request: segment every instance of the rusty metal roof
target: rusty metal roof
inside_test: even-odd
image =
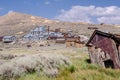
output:
[[[120,35],[119,34],[115,34],[107,33],[97,30],[95,30],[90,38],[87,43],[86,46],[90,46],[90,43],[96,34],[106,37],[113,39],[116,43],[116,44],[120,44]]]

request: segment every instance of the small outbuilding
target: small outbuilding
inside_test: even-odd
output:
[[[113,68],[120,68],[120,37],[117,35],[112,34],[103,32],[101,31],[95,30],[91,37],[90,38],[86,45],[88,48],[89,55],[91,63],[95,64],[108,68],[108,67]]]
[[[81,42],[80,37],[67,37],[66,40],[66,47],[72,47],[70,46],[78,48],[83,47],[84,43],[85,42]]]
[[[95,27],[88,27],[89,30],[97,30],[99,28]]]
[[[80,48],[84,46],[84,42],[79,41],[75,41],[74,44],[74,45],[76,48]]]
[[[65,38],[63,37],[57,37],[55,41],[57,43],[64,44],[65,42]]]
[[[65,43],[66,43],[66,47],[69,47],[74,46],[75,38],[73,37],[67,37]]]
[[[16,40],[16,37],[14,36],[4,36],[2,39],[3,42],[6,43],[10,43]]]

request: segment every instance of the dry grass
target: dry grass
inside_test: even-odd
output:
[[[59,45],[55,44],[57,45],[52,44],[51,46],[45,47],[37,47],[27,48],[21,49],[23,48],[18,48],[17,50],[12,48],[8,50],[12,50],[9,52],[11,53],[15,51],[16,52],[20,50],[25,54],[27,54],[30,50],[31,52],[32,53],[28,55],[36,55],[38,54],[34,54],[37,52],[41,54],[47,54],[47,56],[50,56],[51,55],[56,57],[56,52],[58,56],[59,55],[63,55],[68,58],[69,58],[72,63],[72,66],[70,66],[66,68],[64,68],[60,67],[60,70],[58,72],[57,77],[52,77],[42,76],[38,75],[38,72],[29,73],[22,75],[21,76],[21,77],[16,80],[120,80],[120,70],[108,69],[103,68],[99,66],[87,63],[86,61],[89,57],[87,52],[87,48],[85,47],[81,48],[77,48],[69,47],[71,48],[66,48],[65,45]],[[45,70],[44,72],[48,73],[46,74],[51,74],[52,72],[51,70]],[[2,52],[2,53],[6,52],[4,48]],[[56,73],[56,70],[54,70],[53,69],[53,74],[54,72],[55,71]],[[29,61],[29,59],[26,59],[26,61]],[[35,63],[33,62],[35,61],[31,62],[31,64]],[[11,68],[11,66],[7,66],[10,68]],[[19,52],[18,54],[20,54]],[[41,74],[43,74],[42,72]],[[30,67],[30,64],[29,65]]]

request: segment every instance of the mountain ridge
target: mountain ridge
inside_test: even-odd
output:
[[[50,29],[60,28],[64,28],[67,32],[67,30],[73,30],[74,32],[78,32],[80,34],[91,34],[93,31],[88,30],[88,27],[97,27],[101,29],[99,30],[108,30],[112,32],[115,32],[117,29],[113,27],[115,26],[111,25],[103,25],[95,24],[91,24],[84,22],[67,22],[55,20],[49,20],[49,19],[38,16],[34,16],[29,14],[16,12],[9,12],[8,14],[1,16],[0,17],[0,36],[9,35],[16,35],[17,33],[17,36],[21,37],[32,29],[38,26],[50,26]],[[21,32],[24,34],[19,34],[18,36],[18,32],[19,33]],[[119,31],[118,29],[117,34]]]

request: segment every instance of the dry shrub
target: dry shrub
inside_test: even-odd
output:
[[[12,58],[16,57],[16,55],[3,53],[0,53],[0,59],[6,59],[4,60],[14,59]]]
[[[6,80],[6,79],[19,77],[24,74],[29,73],[31,73],[36,72],[39,76],[43,76],[44,75],[50,77],[56,77],[60,68],[63,67],[67,67],[71,64],[69,60],[65,57],[61,55],[55,54],[57,55],[53,54],[55,55],[49,54],[33,54],[35,55],[31,55],[19,56],[12,59],[8,62],[5,62],[7,63],[1,65],[0,67],[1,71],[0,72],[0,76],[1,78]]]
[[[1,71],[0,69],[0,75],[3,80],[9,80],[7,79],[12,78],[13,73],[12,72],[14,68],[10,63],[6,63],[1,66],[0,67]]]
[[[0,60],[0,65],[4,64],[9,61],[7,60]]]

